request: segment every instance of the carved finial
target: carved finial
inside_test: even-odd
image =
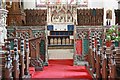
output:
[[[25,56],[24,55],[24,40],[21,36],[21,50],[20,48],[21,52],[21,55]]]
[[[99,42],[100,38],[98,36],[97,39],[97,51],[100,51],[100,40]]]
[[[95,36],[93,34],[92,39],[92,48],[95,53]]]
[[[29,52],[29,41],[27,36],[26,39],[26,52]]]
[[[14,39],[14,60],[18,60],[19,59],[18,50],[18,40],[16,39]]]
[[[5,68],[11,68],[12,64],[12,61],[10,49],[10,41],[6,41],[5,45],[6,49],[6,61]]]

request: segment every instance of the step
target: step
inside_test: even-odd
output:
[[[89,66],[88,62],[86,61],[78,61],[77,60],[76,65],[86,66]]]
[[[33,67],[29,67],[29,72],[32,78],[32,76],[33,76],[35,72],[35,68]]]

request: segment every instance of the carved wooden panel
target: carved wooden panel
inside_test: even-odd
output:
[[[71,23],[75,23],[77,18],[76,19],[77,11],[77,7],[74,5],[75,6],[71,5],[51,5],[53,6],[48,6],[48,14],[46,14],[50,17],[48,17],[48,21],[46,22],[51,23],[68,23],[66,22]]]
[[[100,39],[103,39],[104,37],[104,29],[96,27],[92,28],[88,28],[76,27],[76,31],[77,35],[76,33],[76,39],[89,39],[90,34],[92,37],[94,33],[95,37],[99,36]]]
[[[33,10],[29,9],[31,10],[27,9],[25,10],[26,16],[26,25],[29,26],[45,26],[47,21],[47,10]]]
[[[42,26],[14,26],[12,27],[7,27],[7,38],[12,39],[16,37],[21,38],[19,37],[23,37],[25,40],[28,36],[28,38],[32,38],[45,37],[45,27],[44,26],[40,27]],[[15,42],[11,41],[10,46],[11,44],[11,49],[13,49],[13,43]]]
[[[120,25],[120,10],[115,10],[116,22],[116,24]]]
[[[40,68],[38,69],[41,70],[43,66],[43,62],[45,62],[45,56],[46,50],[45,46],[46,48],[45,42],[46,44],[45,35],[45,28],[44,26],[40,27],[42,26],[16,26],[12,27],[8,27],[7,29],[9,33],[8,36],[8,38],[13,39],[15,37],[23,37],[24,39],[27,38],[25,39],[29,38],[30,55],[31,59],[30,64],[31,62],[31,66],[35,66],[35,70],[36,69]],[[20,41],[18,41],[18,46],[19,44],[20,46]],[[13,46],[13,43],[10,43],[11,46]],[[18,47],[18,49],[20,49],[19,46]],[[28,48],[24,48],[25,50]],[[25,47],[27,46],[26,44]],[[13,33],[13,37],[12,35]]]
[[[7,36],[8,38],[21,37],[25,38],[28,37],[30,38],[35,37],[35,38],[40,37],[40,36],[45,37],[45,26],[15,26],[11,27],[7,27]]]
[[[22,26],[26,24],[25,18],[25,14],[21,6],[20,0],[16,0],[15,3],[13,0],[11,7],[9,6],[8,8],[8,6],[10,2],[8,1],[5,3],[7,4],[6,8],[8,11],[7,24],[9,26],[14,26],[12,25],[17,26]]]
[[[78,25],[81,26],[94,26],[103,25],[103,16],[104,14],[103,9],[78,9],[77,12],[77,17]]]

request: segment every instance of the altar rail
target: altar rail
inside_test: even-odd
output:
[[[3,52],[4,53],[0,54],[2,61],[1,65],[2,73],[2,77],[0,78],[8,80],[13,79],[15,80],[25,78],[30,78],[29,69],[29,48],[28,37],[27,39],[19,38],[15,38],[11,39],[6,39],[5,42],[5,46],[3,48]],[[10,45],[10,41],[13,40],[14,42],[14,49],[12,50]],[[21,48],[19,49],[18,50],[18,46]],[[19,41],[20,45],[18,45],[18,44]]]
[[[36,67],[36,70],[42,70],[41,66],[42,68],[45,61],[46,62],[45,56],[46,54],[46,39],[45,30],[45,26],[15,26],[11,27],[7,27],[7,34],[8,32],[7,36],[9,40],[10,39],[17,37],[20,38],[18,37],[23,37],[25,40],[27,36],[29,40],[30,54],[30,66],[32,66]],[[10,45],[12,50],[14,48],[13,45],[14,41],[13,43],[13,40],[11,40]],[[18,48],[19,49],[20,49],[19,45]],[[18,44],[20,44],[19,41]],[[37,63],[40,62],[39,64]]]
[[[93,26],[88,27],[84,26],[77,26],[76,29],[76,41],[80,40],[81,44],[82,44],[81,49],[78,49],[76,48],[76,52],[76,56],[80,56],[81,55],[77,53],[78,52],[77,50],[80,50],[82,55],[83,59],[88,61],[89,63],[89,67],[93,70],[89,71],[93,73],[91,74],[96,74],[96,76],[93,76],[98,79],[98,78],[107,80],[109,79],[118,78],[120,75],[119,76],[120,70],[120,49],[119,51],[120,47],[120,43],[118,41],[116,46],[115,42],[116,44],[115,40],[114,43],[113,43],[108,46],[108,41],[107,41],[105,36],[106,34],[107,29],[111,27],[106,26],[108,27],[95,26],[97,27]],[[118,27],[119,32],[120,31],[120,27]],[[113,48],[112,44],[114,44],[114,48]],[[112,45],[112,49],[111,48]],[[76,47],[76,44],[75,46]]]
[[[89,38],[90,34],[92,36],[95,32],[95,36],[99,36],[100,38],[100,44],[102,47],[102,42],[105,37],[106,32],[109,27],[110,29],[110,26],[104,27],[106,26],[76,26],[76,37],[75,35],[76,39],[75,37],[76,40],[81,40],[82,44],[81,42],[82,46],[82,54],[88,54],[89,46]],[[107,41],[106,44],[107,47],[110,47],[111,42],[109,41]],[[120,46],[120,42],[117,42],[116,40],[115,45],[117,47],[119,47]],[[120,33],[120,26],[118,28]]]

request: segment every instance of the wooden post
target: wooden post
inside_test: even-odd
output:
[[[101,66],[101,60],[100,62],[101,58],[100,48],[100,44],[99,39],[101,38],[97,37],[97,45],[96,58],[96,77],[98,80],[101,79],[101,69],[100,64]]]
[[[19,72],[20,74],[19,69],[19,60],[18,47],[18,40],[16,39],[14,39],[14,52],[13,65],[13,75],[15,80],[19,79]]]
[[[113,63],[111,65],[111,72],[110,77],[111,79],[115,79],[116,77],[116,73],[117,75],[116,70],[116,64],[114,59],[113,58]]]
[[[10,50],[10,45],[9,47],[10,43],[8,40],[5,44],[6,50],[7,50],[6,53],[6,57],[5,70],[5,75],[4,75],[6,80],[11,80],[13,78],[12,75],[12,60]]]
[[[105,47],[104,45],[103,49],[104,49],[103,54],[102,58],[103,56],[102,67],[102,78],[105,80],[109,79],[108,78],[107,66],[107,62],[106,49],[106,45]]]
[[[20,78],[24,78],[24,67],[25,69],[24,58],[25,54],[24,49],[24,39],[22,37],[21,39],[20,52]]]
[[[90,36],[91,32],[90,30],[89,37],[89,55],[88,53],[89,59],[89,63],[91,67],[92,64],[91,60],[92,52],[92,43],[91,34]]]
[[[29,41],[27,37],[26,39],[26,44],[25,57],[25,75],[28,75],[29,77]]]
[[[116,70],[116,65],[115,58],[114,58],[116,54],[115,46],[114,42],[116,41],[112,41],[111,50],[112,54],[111,52],[111,57],[110,62],[111,60],[110,69],[110,77],[111,79],[115,79],[116,77],[116,73],[117,75]]]
[[[91,56],[92,60],[91,58],[92,62],[92,69],[94,74],[95,72],[95,38],[93,34],[92,39],[92,55]]]

